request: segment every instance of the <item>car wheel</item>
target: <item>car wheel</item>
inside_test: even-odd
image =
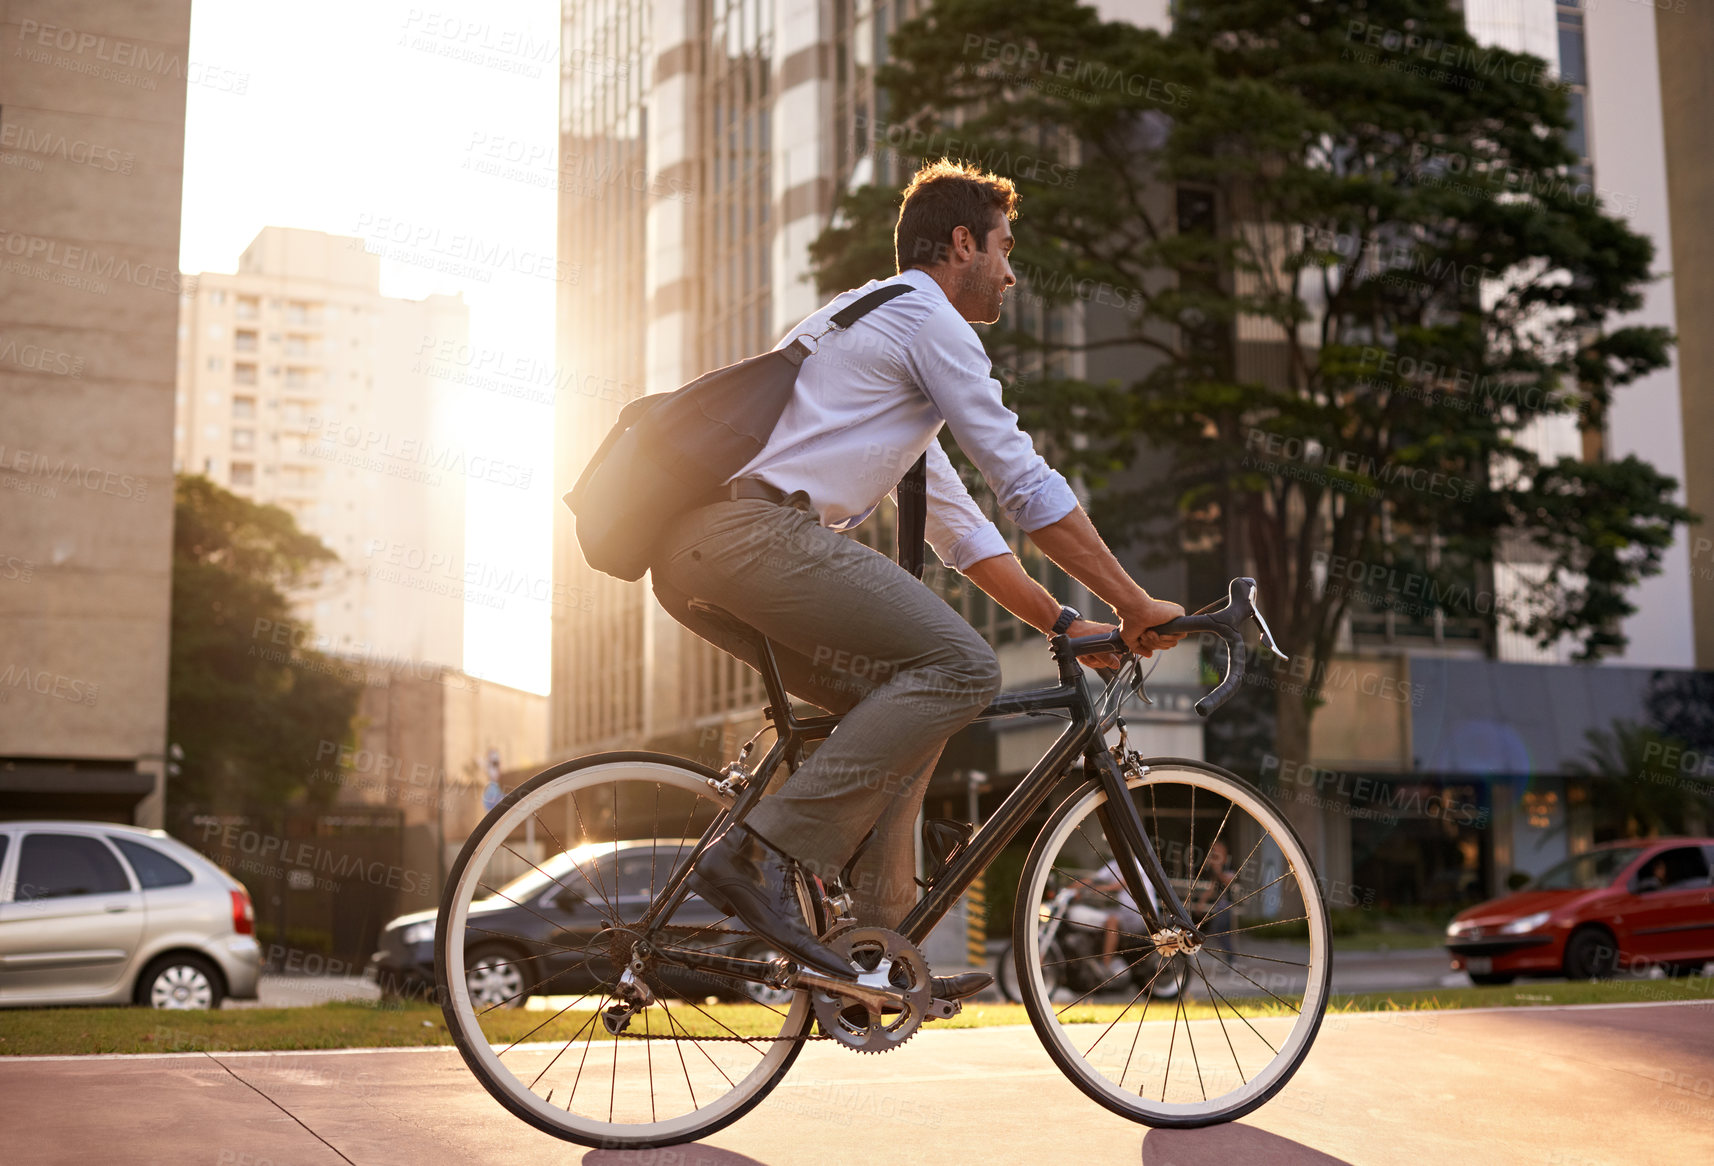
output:
[[[465,960],[465,982],[473,1005],[479,1010],[491,1008],[522,1008],[529,997],[524,987],[534,981],[526,978],[530,972],[528,961],[512,948],[498,944],[484,944],[471,949]]]
[[[1610,978],[1616,970],[1618,962],[1618,950],[1612,936],[1603,930],[1590,928],[1576,932],[1567,943],[1564,958],[1564,970],[1567,978],[1575,980],[1589,980]]]
[[[1515,974],[1495,973],[1467,973],[1472,983],[1478,986],[1500,986],[1510,984],[1516,979]]]
[[[137,1003],[158,1009],[177,1010],[198,1010],[219,1009],[225,995],[222,978],[215,964],[203,957],[185,953],[164,956],[152,962],[139,978],[135,999]]]

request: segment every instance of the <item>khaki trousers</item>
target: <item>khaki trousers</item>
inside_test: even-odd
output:
[[[719,502],[687,512],[670,523],[656,552],[651,575],[656,597],[678,622],[754,667],[760,664],[753,645],[686,607],[692,597],[725,609],[769,637],[788,692],[843,718],[838,727],[783,784],[763,797],[746,821],[757,833],[825,879],[837,874],[872,826],[878,835],[854,873],[857,916],[865,924],[894,927],[916,902],[913,824],[931,773],[948,737],[969,722],[997,695],[1002,680],[995,652],[970,625],[932,591],[885,556],[818,524],[801,492],[778,504],[758,499]]]

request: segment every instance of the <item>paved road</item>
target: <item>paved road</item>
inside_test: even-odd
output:
[[[285,975],[265,973],[260,977],[257,1001],[227,1000],[224,1008],[274,1008],[312,1006],[338,1000],[378,1000],[381,994],[377,985],[357,976],[350,977]]]
[[[758,1110],[702,1145],[640,1154],[587,1151],[535,1132],[508,1116],[479,1088],[452,1050],[80,1058],[0,1058],[0,1120],[7,1163],[205,1163],[209,1166],[436,1166],[453,1163],[720,1166],[866,1163],[1143,1163],[1147,1166],[1374,1166],[1464,1163],[1583,1165],[1714,1161],[1714,1007],[1701,1003],[1362,1015],[1330,1020],[1302,1071],[1278,1098],[1239,1123],[1198,1131],[1147,1130],[1100,1110],[1058,1075],[1027,1028],[924,1032],[885,1058],[865,1058],[819,1045],[808,1048],[784,1084]]]

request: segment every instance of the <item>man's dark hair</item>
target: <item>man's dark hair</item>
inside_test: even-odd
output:
[[[895,233],[897,270],[934,265],[948,256],[955,227],[964,226],[973,234],[978,250],[985,250],[986,235],[997,225],[997,214],[1015,220],[1019,198],[1013,183],[1007,178],[985,172],[970,164],[943,158],[922,166],[905,189]]]

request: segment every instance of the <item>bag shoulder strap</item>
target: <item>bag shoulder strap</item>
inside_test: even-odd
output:
[[[877,307],[913,290],[910,284],[889,284],[881,287],[861,297],[832,315],[829,319],[830,326],[842,330],[848,328]]]
[[[896,562],[920,581],[925,567],[924,540],[926,521],[926,452],[916,462],[899,483],[895,536]],[[829,324],[840,329],[848,328],[877,307],[914,289],[908,284],[889,284],[878,288],[848,305],[830,317]]]
[[[925,570],[924,537],[926,525],[926,452],[917,461],[899,483],[895,538],[897,563],[920,581]],[[859,298],[829,317],[830,328],[841,330],[849,328],[874,309],[913,290],[910,284],[893,283],[882,286]]]

